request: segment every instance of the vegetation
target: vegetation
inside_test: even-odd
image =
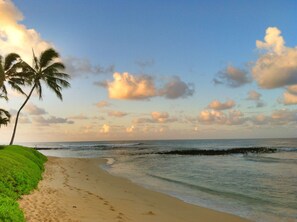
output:
[[[32,190],[37,187],[38,182],[42,177],[42,173],[44,169],[44,164],[47,158],[37,151],[33,149],[28,148],[19,146],[0,146],[0,221],[9,222],[20,222],[25,221],[23,213],[19,207],[17,200],[24,194],[28,194]]]
[[[16,118],[13,132],[10,144],[11,145],[13,144],[19,117],[21,111],[24,107],[30,98],[34,90],[36,90],[38,95],[41,100],[42,98],[42,87],[41,83],[43,82],[56,94],[58,98],[62,100],[62,96],[61,91],[64,88],[71,87],[67,80],[71,77],[62,71],[66,69],[65,68],[64,64],[60,62],[56,62],[56,59],[59,58],[59,55],[54,49],[50,48],[41,53],[40,57],[38,59],[33,52],[33,65],[32,67],[23,61],[21,66],[23,74],[32,87],[24,102],[18,110]]]

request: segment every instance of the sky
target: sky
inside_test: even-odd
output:
[[[57,0],[48,1],[25,0],[0,0],[0,55],[4,56],[12,52],[20,54],[23,60],[32,63],[32,48],[37,55],[51,46],[58,51],[62,61],[66,66],[66,72],[71,75],[71,88],[62,91],[64,101],[60,101],[44,84],[44,98],[41,100],[34,94],[22,112],[16,135],[15,142],[76,141],[136,140],[169,139],[218,139],[241,138],[285,138],[296,137],[297,123],[297,6],[296,0],[268,1],[244,0],[204,1],[139,1],[91,0],[85,1]],[[0,128],[0,143],[8,143],[12,132],[15,115],[25,98],[13,90],[9,90],[9,101],[1,100],[1,107],[9,110],[13,117],[9,126]]]

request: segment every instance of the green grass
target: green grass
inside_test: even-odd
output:
[[[44,169],[44,164],[47,159],[44,155],[33,149],[20,146],[12,145],[14,146],[0,146],[0,222],[21,222],[25,221],[23,213],[19,207],[17,200],[24,194],[29,194],[33,189],[37,187],[39,181],[42,177],[42,173]]]

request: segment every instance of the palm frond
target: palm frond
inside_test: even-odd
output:
[[[8,98],[7,95],[7,91],[5,85],[3,85],[0,89],[0,98],[4,98],[7,102]]]
[[[42,94],[43,90],[42,92],[42,87],[40,81],[36,81],[38,82],[35,82],[36,87],[36,91],[38,95],[40,100],[41,100],[43,95]]]
[[[9,54],[5,57],[4,68],[5,71],[10,69],[15,63],[17,63],[20,58],[21,57],[17,54],[15,53],[11,53]]]
[[[2,98],[6,99],[7,101],[8,99],[7,94],[7,90],[5,85],[3,84],[1,88],[0,86],[0,90],[1,92],[0,93]]]
[[[41,68],[47,67],[51,62],[53,62],[54,59],[59,57],[58,51],[57,53],[53,48],[50,48],[46,50],[41,54],[39,63]]]
[[[33,58],[33,65],[35,70],[39,70],[39,64],[38,59],[35,55],[35,53],[33,49],[32,48]]]
[[[11,116],[9,112],[3,109],[0,109],[0,128],[2,124],[3,125],[7,125],[10,121]]]
[[[46,68],[42,71],[46,73],[47,72],[57,72],[65,70],[65,67],[63,63],[59,62],[56,62],[52,64],[46,67]]]
[[[17,83],[20,81],[22,86],[24,84],[23,80],[19,80],[19,79],[17,80],[11,80],[8,82],[13,90],[14,90],[21,94],[26,95],[26,94],[22,89],[20,86],[21,85]]]
[[[63,100],[61,92],[62,88],[62,87],[58,85],[55,81],[49,81],[49,80],[46,82],[48,87],[53,91],[54,91],[57,97],[61,100]]]

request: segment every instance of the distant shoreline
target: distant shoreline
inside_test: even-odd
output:
[[[32,194],[24,196],[19,202],[22,209],[24,210],[27,221],[61,220],[66,221],[112,221],[123,222],[127,221],[156,222],[170,221],[175,222],[181,221],[185,222],[214,221],[239,222],[248,220],[226,213],[218,212],[213,210],[189,204],[170,196],[143,188],[133,183],[126,179],[111,175],[98,167],[107,161],[101,158],[91,159],[65,158],[49,157],[43,179],[36,190]]]

